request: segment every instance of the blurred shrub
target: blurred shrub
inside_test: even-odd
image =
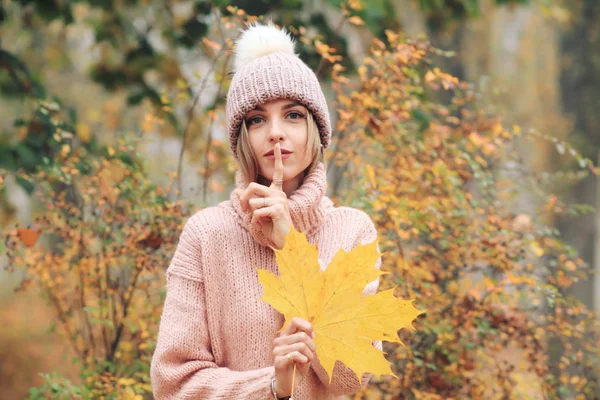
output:
[[[399,379],[385,377],[357,395],[355,399],[462,398],[592,398],[597,393],[600,349],[600,329],[597,317],[568,292],[574,282],[589,278],[589,268],[558,236],[558,232],[548,224],[555,215],[589,211],[586,207],[565,205],[548,192],[544,180],[530,172],[511,148],[530,140],[550,140],[561,154],[566,153],[578,160],[579,174],[598,173],[594,166],[565,143],[536,132],[522,133],[518,127],[507,129],[499,117],[487,115],[469,86],[432,65],[431,59],[442,54],[425,41],[410,41],[388,30],[387,42],[375,40],[369,55],[358,69],[358,81],[350,81],[340,65],[333,66],[338,115],[336,147],[332,161],[346,172],[349,182],[344,201],[363,208],[372,216],[378,228],[383,256],[383,268],[391,273],[383,279],[382,288],[398,287],[399,297],[416,298],[427,313],[417,321],[415,334],[404,334],[407,347],[386,347]],[[517,210],[518,200],[529,203],[530,214]],[[559,177],[565,179],[571,174],[564,172]]]
[[[32,174],[21,173],[20,177],[34,187],[33,193],[45,207],[45,212],[30,227],[13,229],[5,236],[10,271],[18,268],[27,273],[18,290],[24,290],[34,283],[57,314],[57,330],[70,345],[75,355],[72,361],[80,367],[83,385],[77,386],[56,375],[45,375],[46,384],[31,391],[32,399],[68,395],[87,398],[120,398],[151,392],[148,373],[163,298],[164,270],[168,265],[188,212],[182,203],[168,200],[168,192],[152,184],[145,175],[143,165],[135,158],[135,138],[125,138],[114,147],[108,146],[100,156],[93,156],[83,147],[73,147],[65,141],[55,163],[48,162]]]

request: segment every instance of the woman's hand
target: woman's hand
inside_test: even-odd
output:
[[[315,342],[312,340],[313,332],[312,325],[307,321],[301,318],[295,317],[278,338],[274,339],[273,344],[273,350],[275,373],[275,389],[278,397],[290,396],[292,392],[292,379],[294,371],[294,364],[297,365],[294,383],[294,390],[302,382],[308,371],[316,350]]]
[[[244,211],[251,210],[253,214],[252,219],[252,224],[259,224],[264,235],[273,242],[277,249],[281,249],[285,243],[285,238],[293,224],[289,213],[288,200],[286,195],[282,188],[284,170],[280,144],[276,143],[274,150],[275,161],[272,182],[269,187],[254,182],[250,183],[244,191],[236,190],[238,196],[242,207]]]

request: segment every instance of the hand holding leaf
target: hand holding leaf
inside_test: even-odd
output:
[[[334,364],[337,359],[355,372],[358,380],[366,372],[379,376],[386,374],[394,375],[383,353],[372,345],[373,339],[401,343],[397,333],[399,329],[410,327],[413,320],[422,312],[413,307],[412,301],[399,299],[393,295],[394,288],[372,295],[362,296],[365,286],[385,273],[373,267],[380,256],[375,242],[367,245],[359,245],[350,252],[339,250],[325,271],[320,271],[316,246],[310,245],[304,235],[292,229],[287,236],[284,248],[275,251],[280,277],[264,270],[258,270],[259,280],[265,289],[263,299],[285,316],[284,330],[295,316],[311,322],[315,335],[316,353],[331,382]]]

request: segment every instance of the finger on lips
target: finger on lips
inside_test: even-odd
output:
[[[277,143],[274,148],[274,167],[271,186],[270,187],[277,190],[282,191],[282,185],[284,173],[284,169],[281,150],[281,147],[279,143]]]

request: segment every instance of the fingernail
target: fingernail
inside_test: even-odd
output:
[[[315,334],[316,333],[312,332],[312,335],[311,335],[313,339],[315,338]]]

